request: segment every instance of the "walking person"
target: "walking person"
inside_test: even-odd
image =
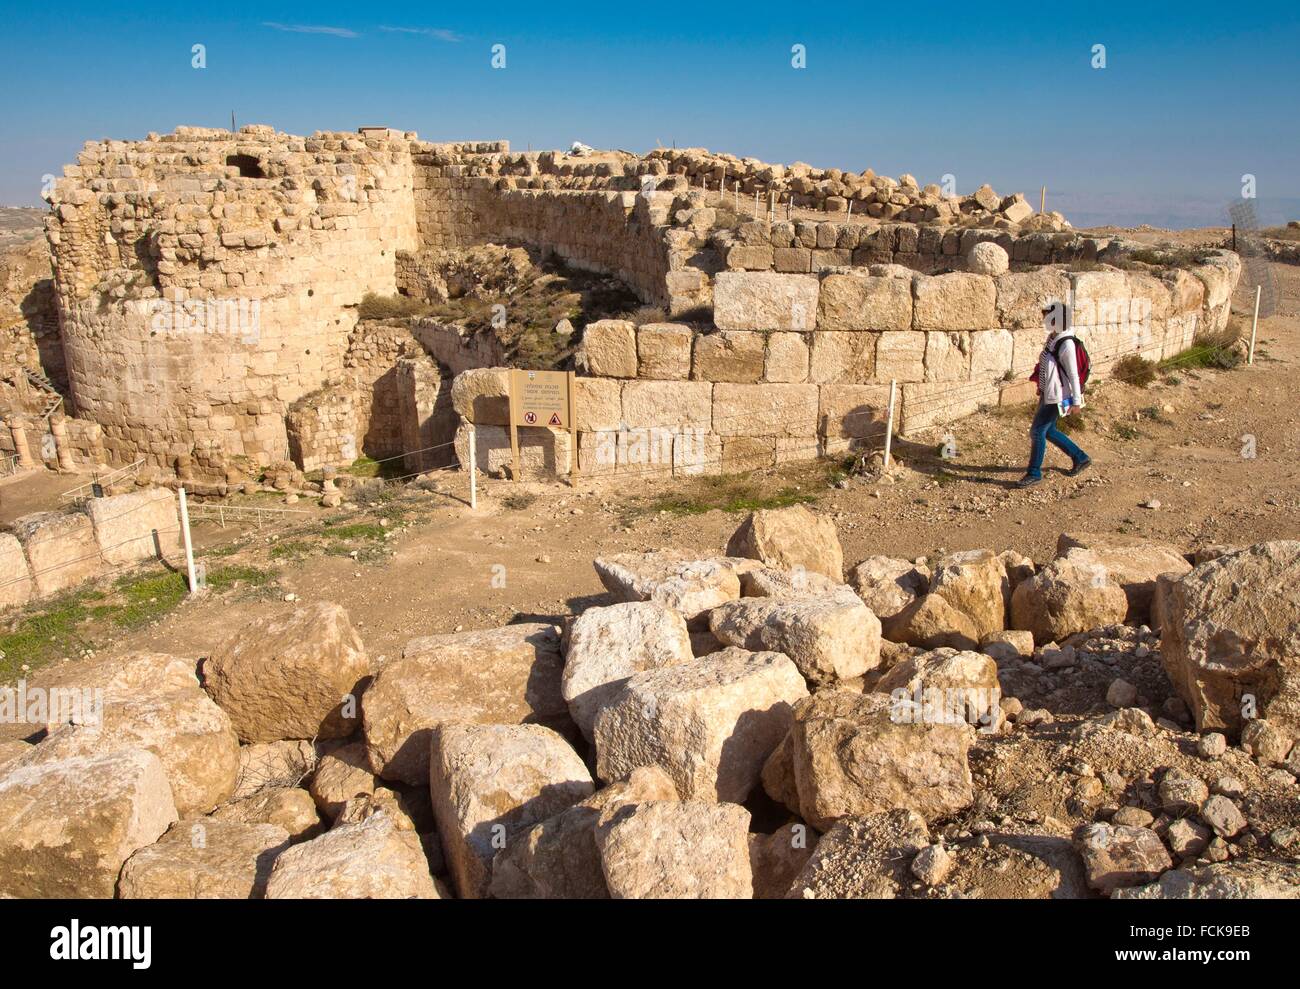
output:
[[[1083,394],[1089,370],[1089,361],[1086,348],[1070,331],[1067,306],[1058,302],[1043,308],[1046,341],[1037,368],[1031,377],[1036,381],[1039,394],[1039,405],[1030,427],[1030,460],[1026,475],[1015,484],[1019,488],[1027,488],[1040,483],[1047,442],[1051,443],[1071,458],[1072,466],[1066,473],[1070,476],[1078,476],[1091,465],[1091,458],[1057,427],[1058,418],[1079,412],[1085,405]]]

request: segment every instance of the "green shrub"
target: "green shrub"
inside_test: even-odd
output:
[[[1156,364],[1136,355],[1129,355],[1120,359],[1115,365],[1112,375],[1116,380],[1136,387],[1145,388],[1155,380],[1156,374]]]

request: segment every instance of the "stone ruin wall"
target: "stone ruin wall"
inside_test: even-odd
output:
[[[1073,294],[1078,324],[1101,366],[1126,352],[1163,357],[1183,349],[1198,330],[1225,323],[1239,262],[1227,252],[1192,271],[1063,270],[1123,260],[1124,244],[1070,233],[1053,217],[1026,216],[1021,197],[999,198],[986,187],[960,200],[905,182],[662,149],[643,158],[606,152],[587,162],[550,153],[510,153],[505,142],[428,143],[389,129],[295,137],[254,126],[236,133],[186,128],[141,142],[90,142],[55,190],[48,227],[73,407],[84,420],[102,426],[101,449],[114,464],[142,456],[165,469],[190,456],[199,470],[219,474],[239,458],[262,465],[292,454],[299,463],[345,463],[351,451],[389,457],[411,449],[408,436],[451,436],[459,417],[478,422],[479,463],[500,470],[504,420],[476,419],[436,372],[458,374],[500,362],[499,345],[432,320],[414,320],[403,345],[357,332],[356,306],[367,292],[420,294],[428,251],[493,242],[547,248],[573,265],[616,275],[676,324],[591,324],[579,358],[583,393],[579,443],[583,473],[645,468],[635,431],[652,431],[668,471],[743,468],[842,450],[879,433],[883,389],[899,381],[899,421],[906,432],[936,425],[988,405],[1027,398],[1023,380],[1042,342],[1040,303]],[[721,222],[705,186],[725,168],[750,193],[783,192],[797,204],[846,213],[850,202],[877,222]],[[256,331],[211,332],[211,319],[157,325],[159,304],[211,298],[257,303]],[[567,438],[525,429],[525,447],[534,463],[567,470]],[[986,239],[1005,247],[1013,270],[996,276],[967,271],[972,248]],[[463,428],[456,451],[465,460]]]
[[[1070,300],[1076,331],[1090,349],[1098,379],[1129,353],[1157,361],[1186,350],[1198,333],[1224,327],[1241,264],[1231,252],[1212,252],[1206,263],[1187,270],[1067,270],[1070,262],[1122,261],[1122,245],[1069,234],[1034,234],[1016,239],[994,231],[968,231],[949,239],[904,226],[872,228],[826,223],[773,227],[768,244],[739,243],[728,252],[729,269],[709,278],[715,328],[704,333],[684,323],[637,324],[610,319],[589,325],[578,355],[578,457],[582,474],[635,473],[684,475],[745,470],[881,446],[891,380],[897,382],[895,418],[903,435],[938,427],[985,407],[1029,402],[1036,393],[1029,377],[1044,340],[1042,306],[1052,300]],[[462,374],[453,389],[454,409],[474,429],[477,462],[491,473],[506,474],[510,459],[504,371],[488,369]],[[958,251],[988,238],[1006,249],[1016,268],[995,276],[966,271],[928,275],[913,269],[935,266],[928,254],[962,264]],[[522,429],[524,471],[568,471],[572,452],[566,432]],[[468,461],[469,427],[461,426],[456,449],[463,465]],[[845,242],[860,231],[863,247]]]

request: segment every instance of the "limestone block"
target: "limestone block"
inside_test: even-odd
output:
[[[742,802],[758,780],[764,762],[790,728],[793,704],[808,694],[802,677],[787,656],[772,652],[753,653],[731,648],[689,662],[636,674],[627,681],[624,691],[597,715],[594,732],[598,776],[604,780],[620,779],[639,766],[658,766],[672,778],[682,799]]]
[[[137,850],[154,842],[178,818],[165,770],[155,754],[138,748],[27,763],[30,755],[10,764],[0,779],[0,896],[22,898],[112,898],[123,863]]]
[[[9,533],[0,533],[0,609],[24,605],[32,597],[34,585],[23,549],[17,538]]]
[[[283,828],[265,824],[246,824],[208,819],[193,819],[178,821],[155,843],[137,851],[125,862],[118,883],[118,896],[123,899],[255,899],[263,897],[275,858],[289,846],[289,835]]]
[[[728,436],[721,438],[722,446],[722,473],[740,473],[773,466],[775,462],[776,439],[772,437]]]
[[[1003,329],[989,330],[970,333],[971,349],[971,367],[970,372],[972,380],[988,379],[999,380],[1013,369],[1014,340],[1011,331]]]
[[[829,274],[822,280],[817,321],[817,329],[823,331],[876,330],[881,331],[911,329],[913,304],[910,284],[903,279],[855,274]]]
[[[819,394],[819,419],[821,435],[826,439],[828,453],[837,453],[858,445],[882,444],[888,415],[889,385],[826,384],[821,386]],[[833,334],[837,337],[851,336],[851,334]]]
[[[1073,299],[1071,315],[1075,327],[1114,326],[1127,322],[1130,304],[1129,283],[1123,271],[1071,272]]]
[[[713,431],[721,436],[811,436],[816,434],[819,402],[817,385],[807,384],[745,384],[717,383],[713,390]]]
[[[762,380],[765,368],[766,343],[765,334],[746,331],[722,331],[696,336],[694,343],[694,357],[691,377],[699,381],[753,383]]]
[[[575,377],[573,382],[575,393],[576,417],[576,428],[581,431],[588,431],[616,429],[622,421],[621,395],[623,384],[618,379],[585,377]]]
[[[585,764],[561,736],[540,725],[487,725],[446,722],[434,732],[430,754],[430,792],[442,845],[458,893],[462,898],[480,898],[487,894],[493,857],[517,835],[592,795],[594,787]]]
[[[637,328],[638,375],[642,378],[668,380],[682,380],[690,377],[692,346],[694,331],[688,325],[668,323],[643,324]]]
[[[176,559],[181,551],[181,543],[176,495],[167,488],[154,488],[121,495],[90,499],[86,504],[86,511],[92,522],[96,539],[104,560],[109,565],[129,564],[148,559]]]
[[[462,372],[453,379],[451,392],[453,408],[458,415],[467,421],[482,425],[496,425],[505,426],[509,424],[509,374],[507,368],[478,368]]]
[[[635,325],[631,321],[607,319],[596,321],[587,325],[583,332],[583,337],[575,356],[575,367],[581,373],[596,377],[633,378],[637,377],[637,346]]]
[[[1039,332],[1038,340],[1041,344],[1044,323],[1043,308],[1052,303],[1068,301],[1071,283],[1066,273],[1055,268],[1024,272],[1010,272],[996,277],[997,313],[1002,326],[1012,329],[1031,329]]]
[[[443,899],[451,896],[430,874],[428,862],[416,832],[402,829],[390,815],[381,812],[356,823],[341,824],[322,835],[281,852],[274,862],[266,893],[267,899]]]
[[[563,667],[558,630],[546,623],[525,623],[498,628],[420,637],[407,642],[401,658],[390,660],[378,672],[362,699],[362,716],[372,769],[384,778],[419,786],[427,779],[429,746],[435,727],[446,721],[512,724],[535,722],[562,729],[569,725],[568,709],[560,686]]]
[[[715,279],[714,296],[714,322],[722,330],[781,330],[802,332],[813,330],[818,306],[819,281],[815,276],[767,272],[719,272]]]
[[[809,368],[809,349],[802,334],[792,333],[773,333],[768,336],[765,369],[763,380],[770,382],[785,383],[797,383],[807,380]]]
[[[925,353],[927,342],[925,333],[910,331],[881,332],[877,345],[875,361],[875,377],[881,381],[894,380],[901,382],[921,382],[925,376]]]
[[[925,381],[930,382],[964,382],[970,379],[971,353],[971,334],[966,332],[926,332]]]
[[[812,334],[812,344],[808,380],[817,383],[863,383],[873,380],[875,375],[877,344],[880,334],[865,332],[818,332]]]
[[[567,431],[544,428],[520,427],[518,433],[521,475],[526,478],[564,475],[569,472],[571,437]],[[474,430],[478,470],[492,477],[510,477],[513,472],[513,458],[508,428],[500,426],[477,426]],[[469,465],[469,427],[463,423],[457,430],[454,445],[458,461],[465,470]]]
[[[80,513],[45,512],[25,515],[11,525],[23,547],[38,596],[48,596],[77,585],[97,575],[105,568],[90,518]]]
[[[915,299],[914,328],[920,330],[970,330],[991,329],[999,327],[996,310],[996,289],[993,279],[988,276],[957,272],[935,276],[917,276],[912,285]]]
[[[633,428],[688,426],[708,431],[712,416],[712,385],[706,381],[655,381],[637,380],[626,382],[622,392],[622,422]]]

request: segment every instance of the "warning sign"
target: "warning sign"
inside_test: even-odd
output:
[[[570,402],[568,373],[561,371],[531,371],[512,369],[510,382],[512,404],[516,413],[514,420],[515,425],[536,426],[543,424],[556,428],[569,429],[569,414]]]

